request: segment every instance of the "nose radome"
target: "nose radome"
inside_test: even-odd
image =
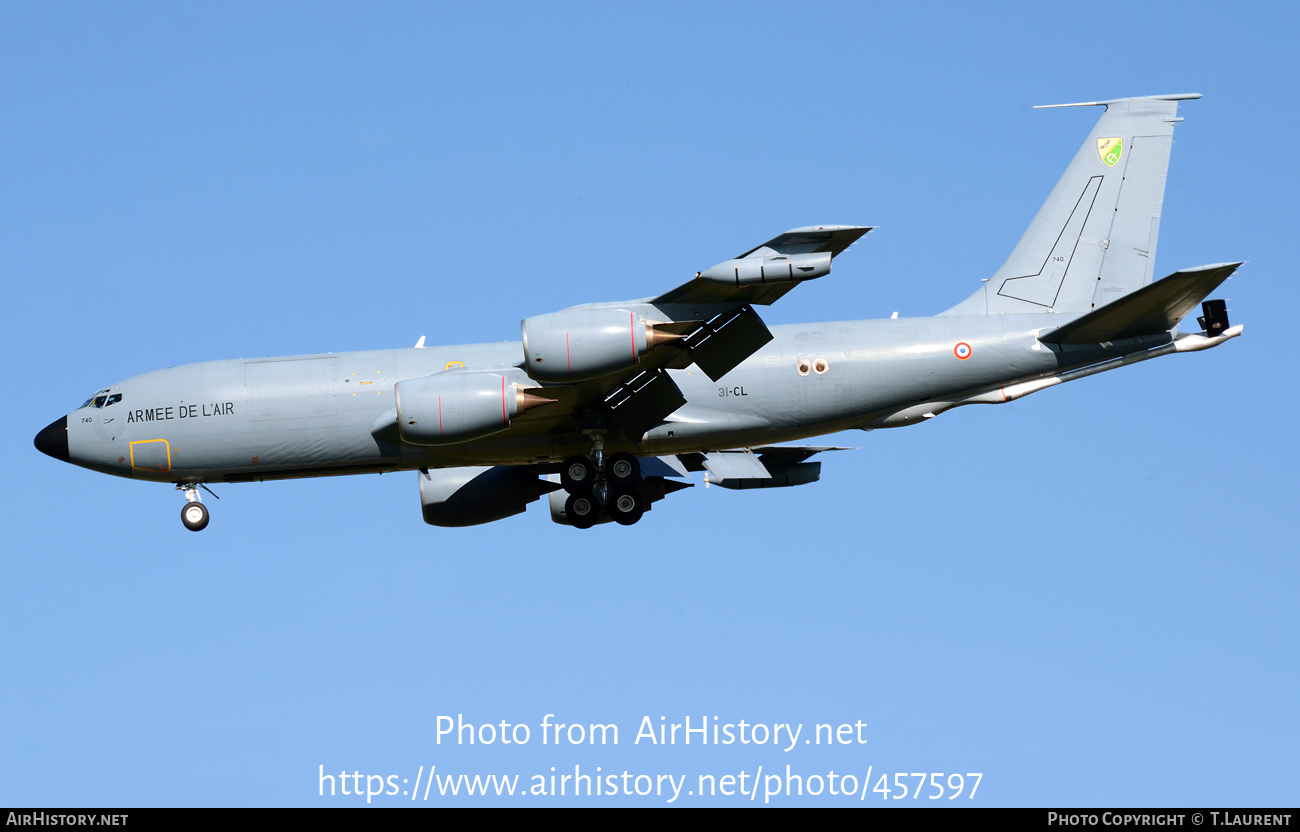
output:
[[[35,447],[42,452],[54,458],[65,462],[69,462],[68,426],[67,417],[64,416],[48,425],[37,434],[34,441]]]

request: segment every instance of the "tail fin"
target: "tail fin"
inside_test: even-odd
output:
[[[1151,283],[1169,155],[1179,100],[1200,98],[1200,94],[1181,94],[1053,106],[1103,106],[1107,108],[1004,265],[974,295],[942,314],[1058,313],[1077,317]]]

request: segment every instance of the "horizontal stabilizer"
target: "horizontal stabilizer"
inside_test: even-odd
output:
[[[1241,262],[1205,266],[1181,270],[1143,287],[1038,338],[1041,342],[1065,345],[1092,344],[1158,334],[1170,330],[1235,271]]]

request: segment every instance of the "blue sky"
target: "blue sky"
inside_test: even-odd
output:
[[[395,776],[552,773],[712,776],[781,772],[809,775],[982,772],[975,805],[1295,805],[1300,794],[1294,498],[1293,239],[1297,11],[1285,4],[1060,7],[1033,5],[561,4],[9,4],[0,9],[1,246],[9,315],[1,337],[19,375],[4,420],[4,554],[0,566],[0,805],[359,805],[365,797],[319,796],[319,772]],[[770,323],[935,314],[965,297],[1001,264],[1099,114],[1094,109],[1034,111],[1032,105],[1184,91],[1206,96],[1179,109],[1156,271],[1248,259],[1223,292],[1246,335],[1218,350],[1164,359],[1054,389],[1005,407],[965,408],[914,429],[838,435],[818,485],[756,493],[697,487],[661,503],[635,527],[560,528],[539,502],[523,515],[475,529],[435,529],[421,522],[415,474],[225,486],[205,533],[186,532],[171,488],[99,476],[40,456],[31,437],[98,388],[158,367],[212,359],[518,338],[519,319],[582,302],[648,296],[793,226],[828,223],[879,225],[822,280],[799,288],[764,315]],[[865,745],[655,746],[634,742],[641,719],[683,721],[734,723],[867,724]],[[439,714],[531,726],[527,745],[438,743]],[[618,745],[541,745],[540,724],[618,724]],[[382,797],[375,805],[572,803],[574,798]],[[873,791],[865,798],[779,796],[772,805],[882,805]],[[579,799],[598,805],[663,805],[652,796]]]

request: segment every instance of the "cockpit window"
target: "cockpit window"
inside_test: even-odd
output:
[[[85,401],[78,409],[89,407],[97,408],[101,408],[113,405],[121,401],[123,397],[121,393],[109,394],[109,390],[105,389],[97,392],[90,398]]]
[[[96,392],[84,402],[78,409],[84,408],[92,406],[97,398],[107,395],[109,391],[105,389]],[[102,405],[94,405],[97,407]]]

